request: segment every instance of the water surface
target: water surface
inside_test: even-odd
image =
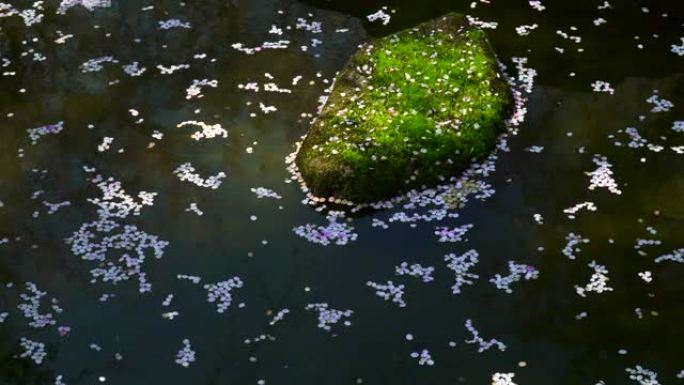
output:
[[[542,13],[523,2],[468,3],[438,0],[384,2],[370,1],[248,1],[146,2],[113,0],[112,6],[91,12],[78,6],[56,16],[57,2],[46,2],[43,21],[28,27],[18,15],[0,19],[0,57],[9,61],[0,80],[0,202],[0,269],[0,312],[10,313],[0,327],[0,384],[53,384],[60,374],[65,384],[129,384],[334,384],[490,384],[493,372],[514,373],[517,384],[632,384],[625,369],[640,365],[656,372],[663,385],[679,383],[677,376],[684,368],[683,264],[653,260],[682,247],[684,216],[684,156],[671,148],[684,145],[684,133],[673,131],[673,122],[684,119],[684,58],[670,51],[684,33],[683,5],[670,1],[615,1],[611,9],[599,10],[600,1],[546,2]],[[359,44],[450,11],[460,11],[499,25],[488,33],[501,61],[515,74],[512,57],[525,57],[538,74],[527,102],[528,116],[496,163],[497,170],[486,180],[497,193],[485,201],[471,200],[454,218],[412,225],[392,222],[388,230],[372,226],[373,218],[384,220],[401,208],[355,216],[350,224],[359,237],[345,246],[312,244],[292,231],[297,225],[326,223],[325,215],[300,202],[305,198],[286,170],[285,159],[306,129],[325,89]],[[148,253],[143,268],[153,289],[141,295],[136,277],[116,284],[90,280],[95,263],[74,254],[66,240],[84,224],[97,219],[96,206],[86,200],[103,196],[90,179],[99,174],[120,181],[129,195],[157,191],[154,204],[120,221],[170,242],[158,260]],[[445,266],[444,254],[459,254],[475,248],[481,260],[472,270],[481,278],[455,295],[450,290],[455,274]],[[56,325],[33,329],[17,307],[29,281],[45,292],[40,313],[54,312]],[[539,268],[539,279],[513,283],[510,295],[488,281],[496,274],[507,275],[509,259]],[[236,277],[244,280],[225,313],[218,313],[202,285]],[[325,302],[335,309],[352,309],[351,326],[333,325],[330,332],[317,328],[316,313],[304,309],[308,304]],[[595,154],[608,158],[622,194],[588,188]],[[179,180],[173,170],[189,161],[204,178],[224,171],[227,176],[218,189],[204,188]],[[587,284],[593,271],[586,265],[594,260],[608,269],[610,291],[579,296],[574,286]],[[380,299],[366,281],[404,283],[406,308]],[[195,141],[190,136],[197,127],[175,127],[186,119],[221,125],[229,136]],[[478,352],[464,323],[469,318],[484,337],[503,341],[507,349]],[[435,267],[434,282],[394,274],[402,261]],[[20,337],[47,344],[47,356],[40,365],[21,357]],[[474,224],[461,243],[439,243],[434,226],[456,226]],[[561,253],[570,232],[591,239],[573,261]],[[236,42],[250,48],[281,39],[291,40],[289,47],[247,55],[231,47]],[[635,127],[650,144],[663,146],[663,151],[627,147],[626,127]],[[238,84],[275,82],[293,93],[255,93],[238,88]],[[27,129],[64,121],[64,130],[31,143]],[[197,359],[186,369],[174,362],[185,338],[190,340]],[[97,72],[83,73],[79,66],[90,59],[110,55],[117,60]],[[195,79],[218,80],[217,88],[203,87],[201,98],[186,99],[186,90]],[[384,6],[396,11],[387,27],[364,18]],[[655,92],[675,105],[666,112],[652,112],[653,105],[646,102]],[[563,211],[581,202],[593,202],[597,211],[581,210],[572,220]],[[250,189],[262,186],[276,191],[283,199],[258,199]],[[191,23],[191,28],[158,29],[158,22],[172,18]],[[296,28],[298,18],[322,23],[322,33]],[[411,353],[428,349],[436,364],[421,366]],[[121,67],[136,61],[148,70],[140,76],[128,76]],[[615,94],[592,92],[592,81],[609,81]],[[164,76],[158,66],[187,64],[191,67]],[[539,24],[527,37],[516,34],[515,26]],[[43,202],[71,202],[51,215]],[[201,285],[177,279],[178,273],[201,277]],[[640,238],[658,240],[659,244],[634,248]],[[269,325],[277,311],[290,309],[281,322]],[[578,44],[557,34],[558,30],[583,39]],[[98,151],[104,137],[114,138],[108,150]],[[53,296],[65,311],[56,314],[50,307]],[[70,326],[71,332],[60,337],[56,326]],[[268,33],[273,24],[283,29],[283,36]],[[170,310],[180,313],[172,321],[161,317]],[[271,336],[264,341],[244,343],[263,334]],[[194,201],[202,216],[186,210]],[[264,114],[258,103],[278,109]],[[59,45],[54,40],[69,34],[75,35]],[[637,273],[651,271],[650,284]],[[168,294],[175,295],[169,307],[162,304]],[[601,16],[608,22],[597,27],[592,22]],[[532,146],[544,146],[540,153],[525,151]],[[31,8],[30,2],[19,2],[17,9]],[[35,62],[34,51],[46,57]]]

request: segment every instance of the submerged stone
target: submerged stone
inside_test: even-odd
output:
[[[413,188],[434,185],[460,172],[473,162],[489,154],[495,147],[498,134],[505,130],[505,121],[513,108],[513,96],[509,85],[500,72],[498,60],[483,31],[469,23],[463,15],[453,13],[361,46],[336,78],[330,94],[318,117],[312,124],[294,161],[312,194],[321,197],[334,197],[358,203],[376,201],[392,197]]]

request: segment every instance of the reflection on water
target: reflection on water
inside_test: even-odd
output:
[[[637,365],[656,372],[661,383],[675,383],[684,366],[681,323],[684,316],[680,233],[684,219],[684,134],[672,128],[684,118],[682,59],[671,47],[682,37],[682,5],[663,1],[646,4],[544,3],[544,12],[521,4],[473,2],[474,6],[439,0],[387,3],[360,1],[203,1],[194,3],[113,1],[110,7],[90,11],[78,5],[57,16],[58,2],[46,2],[43,12],[29,3],[1,7],[0,52],[0,332],[0,384],[189,384],[398,384],[491,383],[494,373],[513,373],[516,384],[626,384]],[[527,104],[528,117],[496,162],[496,171],[485,180],[497,193],[483,201],[475,200],[437,221],[397,220],[430,211],[399,207],[329,223],[324,214],[302,203],[303,193],[289,179],[284,160],[306,129],[326,88],[360,43],[454,9],[500,24],[488,34],[502,61],[513,71],[512,57],[524,57],[539,74]],[[348,237],[344,245],[311,243],[294,230],[320,228]],[[435,227],[458,228],[470,224],[456,242],[439,242]],[[45,345],[46,358],[38,365],[30,358],[41,349],[21,347],[21,337]],[[44,14],[41,22],[27,27],[22,16],[8,14],[30,8]],[[364,19],[386,4],[391,18],[388,25]],[[107,56],[98,72],[82,72],[84,63]],[[592,82],[607,81],[615,93],[592,92]],[[536,23],[539,27],[520,37],[514,27]],[[33,133],[46,133],[33,142],[27,130],[48,126]],[[612,179],[621,193],[603,187]],[[563,35],[582,37],[579,44]],[[160,21],[176,27],[161,30]],[[62,131],[50,126],[64,121]]]

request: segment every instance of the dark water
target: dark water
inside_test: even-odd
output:
[[[673,1],[614,1],[611,9],[598,10],[599,1],[543,2],[547,9],[539,13],[523,1],[492,1],[472,9],[467,2],[425,0],[420,2],[332,1],[250,1],[145,2],[113,0],[112,7],[89,12],[80,6],[55,16],[56,2],[47,2],[43,22],[27,28],[19,16],[0,18],[0,57],[11,60],[0,80],[0,239],[9,238],[0,248],[0,312],[10,313],[0,327],[0,384],[53,384],[59,374],[66,384],[96,384],[100,375],[110,384],[298,384],[490,384],[493,372],[514,372],[516,384],[632,384],[625,369],[640,365],[656,372],[662,384],[682,383],[676,376],[684,369],[684,266],[674,261],[655,263],[655,258],[684,246],[684,157],[670,148],[684,145],[684,133],[672,131],[673,121],[684,120],[684,58],[669,50],[684,34],[684,5]],[[457,218],[415,225],[392,223],[387,231],[370,225],[373,218],[386,220],[393,211],[372,213],[352,220],[358,239],[345,246],[319,246],[295,235],[293,228],[306,223],[325,224],[324,215],[301,203],[304,194],[288,178],[284,160],[309,124],[301,113],[315,113],[321,93],[360,43],[455,9],[500,24],[488,32],[501,60],[512,69],[511,56],[524,56],[539,73],[527,104],[528,116],[497,161],[497,171],[487,179],[497,193],[485,201],[470,201]],[[153,291],[139,295],[137,279],[117,283],[91,283],[90,270],[98,264],[75,255],[65,241],[86,222],[97,219],[96,206],[86,201],[102,194],[88,179],[97,174],[118,179],[131,196],[141,190],[158,193],[153,204],[122,221],[170,242],[159,260],[148,254],[143,266]],[[27,281],[47,292],[40,313],[54,312],[57,325],[32,329],[17,306]],[[477,249],[481,262],[472,270],[481,277],[457,295],[450,293],[454,278],[442,256],[462,252]],[[495,274],[506,274],[509,260],[533,265],[541,271],[537,280],[515,282],[509,295],[487,281]],[[233,291],[233,305],[219,315],[201,285],[225,280],[239,275],[245,286]],[[333,309],[352,309],[351,326],[333,325],[331,333],[317,328],[316,313],[304,309],[308,303],[328,302]],[[588,187],[595,153],[608,157],[622,195]],[[228,175],[219,189],[206,189],[179,180],[172,171],[189,161],[203,177],[223,171]],[[578,296],[574,287],[589,282],[591,260],[606,266],[613,291]],[[380,299],[366,281],[405,283],[405,309]],[[229,138],[190,139],[195,127],[175,127],[185,119],[223,125]],[[435,267],[433,283],[394,275],[394,267],[404,261]],[[433,233],[436,225],[452,226],[473,223],[464,243],[439,243]],[[470,318],[485,339],[496,338],[508,346],[479,353],[463,323]],[[20,337],[45,343],[48,355],[40,365],[21,357]],[[239,89],[237,84],[270,82],[265,73],[293,94],[255,93]],[[290,47],[246,55],[230,47],[239,41],[249,48],[280,39],[291,40]],[[33,146],[25,130],[64,120],[64,131],[43,137]],[[635,127],[648,142],[665,147],[662,151],[613,145],[630,142],[625,127]],[[571,231],[591,240],[572,261],[561,253]],[[108,54],[120,61],[94,73],[80,73],[79,64]],[[184,338],[190,339],[197,359],[186,369],[173,362]],[[218,88],[203,87],[203,98],[185,99],[185,90],[194,79],[218,79]],[[396,10],[389,25],[367,22],[364,17],[385,5]],[[670,111],[654,113],[646,100],[655,92],[675,105]],[[158,30],[158,21],[174,18],[192,23],[192,29]],[[293,28],[299,17],[322,22],[322,34]],[[594,202],[597,211],[580,211],[570,220],[563,210],[585,201]],[[262,186],[275,190],[283,199],[258,199],[249,189]],[[148,69],[141,77],[129,77],[120,67],[135,61]],[[428,349],[436,365],[423,367],[410,354]],[[191,68],[162,76],[155,66],[188,63]],[[592,93],[591,82],[609,81],[616,93]],[[72,203],[50,215],[42,201]],[[515,26],[538,23],[529,36],[517,36]],[[202,277],[200,286],[176,278],[177,273]],[[634,249],[638,238],[660,240],[659,244]],[[293,27],[281,36],[267,33],[272,25]],[[556,30],[583,37],[579,45],[556,34]],[[284,320],[269,326],[276,311],[290,309]],[[109,150],[98,152],[104,136],[115,138]],[[49,309],[52,297],[59,299],[62,314]],[[75,36],[56,45],[57,31]],[[68,336],[60,337],[55,326],[71,326]],[[47,57],[45,61],[32,61],[31,48]],[[205,215],[185,211],[195,201]],[[273,336],[263,342],[244,343],[263,334]],[[162,319],[162,312],[180,312],[174,320]],[[302,52],[314,37],[324,43]],[[534,145],[545,147],[540,154],[523,150]],[[259,102],[279,110],[265,115]],[[171,292],[175,297],[168,308],[161,304]],[[105,292],[116,295],[105,303],[98,300]],[[651,271],[650,284],[636,274]],[[604,17],[608,23],[594,27],[592,20]],[[18,9],[31,8],[31,2],[17,2]],[[543,224],[535,223],[534,213],[543,215]],[[290,83],[298,74],[303,78],[296,87]],[[151,137],[156,129],[164,134],[161,140]]]

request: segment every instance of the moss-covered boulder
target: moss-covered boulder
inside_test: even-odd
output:
[[[463,15],[453,13],[363,45],[338,75],[326,103],[312,124],[295,160],[297,166],[312,194],[321,197],[334,197],[358,203],[381,200],[423,185],[433,185],[461,171],[474,161],[489,154],[495,147],[498,134],[505,129],[505,120],[512,111],[513,99],[510,87],[500,72],[498,62],[484,31],[470,24]]]

